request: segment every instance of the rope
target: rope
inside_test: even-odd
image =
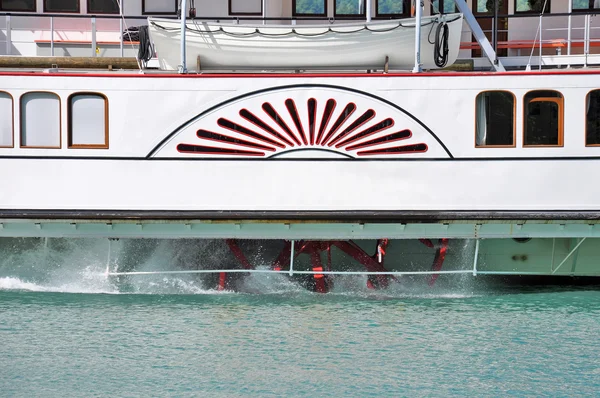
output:
[[[351,31],[339,31],[328,27],[324,32],[311,34],[298,32],[294,27],[289,32],[283,33],[268,33],[262,32],[259,28],[255,28],[254,31],[246,33],[236,33],[227,31],[221,26],[217,29],[213,30],[207,29],[208,30],[195,29],[188,27],[186,27],[188,31],[199,33],[201,34],[209,32],[208,33],[220,32],[227,35],[235,37],[246,37],[255,35],[259,35],[269,37],[279,37],[293,35],[304,37],[315,37],[324,35],[329,33],[346,34],[351,34],[363,31],[369,31],[375,33],[383,33],[392,31],[401,28],[414,28],[414,25],[406,25],[398,21],[398,25],[391,28],[383,29],[373,29],[366,25],[358,29]],[[149,22],[159,29],[166,31],[177,31],[181,28],[167,28],[153,21]],[[435,25],[437,22],[437,18],[435,18],[426,23],[422,24],[422,26]],[[452,22],[457,20],[461,17],[456,17],[448,22]]]
[[[127,26],[127,24],[123,15],[121,0],[116,0],[119,10],[120,15],[123,22],[123,26]],[[126,32],[129,38],[129,42],[131,43],[132,50],[133,49],[135,48],[132,42],[135,40],[132,40],[130,32],[126,28],[125,34]],[[139,59],[136,59],[140,72],[142,72],[142,66],[140,63]],[[122,41],[124,38],[124,36],[122,32]]]
[[[448,59],[448,42],[449,28],[445,22],[438,25],[436,31],[436,39],[434,47],[434,61],[437,67],[442,68],[447,65]]]
[[[536,43],[538,36],[538,34],[541,34],[541,26],[539,23],[538,25],[533,43],[532,48],[528,62],[526,68],[528,70],[530,70],[531,66],[531,62],[536,46],[535,42]],[[545,0],[542,8],[540,14],[543,18],[544,13],[548,0]],[[541,52],[542,50],[540,48],[540,57],[542,56]],[[541,62],[540,64],[540,69],[541,67]],[[540,43],[541,45],[541,40]]]
[[[154,48],[149,35],[149,30],[148,26],[144,25],[139,27],[139,46],[137,59],[144,62],[145,65],[152,57],[154,53]]]

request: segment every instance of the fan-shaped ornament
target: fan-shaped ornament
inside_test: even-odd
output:
[[[196,117],[170,136],[159,148],[152,152],[154,157],[247,158],[306,158],[310,159],[331,158],[362,158],[449,157],[449,153],[432,133],[421,123],[402,109],[383,100],[348,89],[323,86],[295,86],[297,87],[278,88],[244,96],[220,105]]]

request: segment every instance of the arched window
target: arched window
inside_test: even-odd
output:
[[[503,146],[515,146],[515,97],[511,92],[505,91],[487,91],[479,94],[476,99],[476,147]]]
[[[589,92],[586,98],[586,146],[596,146],[600,145],[600,90],[594,90]]]
[[[48,92],[30,92],[22,95],[20,101],[20,108],[21,146],[35,148],[61,148],[61,140],[60,136],[61,130],[60,115],[61,113],[60,100],[59,96],[54,93]]]
[[[14,129],[13,104],[13,97],[8,93],[4,92],[0,92],[0,147],[13,147],[13,133]]]
[[[104,95],[95,93],[76,93],[69,96],[68,103],[68,144],[69,148],[97,148],[104,149],[108,148],[108,100]]]
[[[550,90],[538,90],[527,93],[524,98],[524,135],[523,146],[563,146],[564,102],[562,94],[556,91]]]

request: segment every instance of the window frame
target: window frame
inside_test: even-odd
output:
[[[399,14],[385,14],[379,13],[379,0],[375,0],[375,18],[380,19],[392,19],[400,17],[410,17],[411,15],[411,2],[408,0],[402,0],[404,12]]]
[[[600,6],[598,7],[593,7],[594,0],[588,0],[588,8],[572,8],[572,12],[575,13],[589,13],[591,12],[600,10]],[[590,5],[591,2],[591,7]]]
[[[517,117],[517,100],[516,95],[512,92],[508,90],[485,90],[478,93],[475,98],[475,113],[474,117],[475,127],[474,144],[475,148],[516,148],[516,144],[517,132],[516,130],[517,126],[516,115]],[[477,145],[477,98],[482,94],[486,93],[489,92],[499,92],[508,93],[512,95],[513,101],[513,145]]]
[[[564,96],[562,92],[552,89],[538,89],[534,90],[531,90],[524,94],[523,99],[523,119],[522,144],[523,148],[560,148],[564,147]],[[558,113],[558,143],[555,145],[534,145],[525,143],[527,122],[527,114],[526,116],[527,105],[533,102],[553,102],[557,104],[559,112]],[[529,94],[537,91],[551,91],[560,94],[560,97],[534,97],[526,103],[525,97]]]
[[[0,11],[7,12],[33,12],[33,13],[37,12],[37,0],[33,0],[33,8],[31,9],[24,8],[22,9],[5,9],[2,4],[2,1],[0,0]]]
[[[517,11],[517,4],[518,0],[513,0],[514,12],[516,14],[534,14],[539,16],[540,12],[532,10],[521,11]],[[551,6],[552,0],[547,0],[547,10],[542,11],[544,14],[551,13]],[[542,1],[546,1],[544,0],[539,0]]]
[[[328,13],[328,0],[322,0],[324,7],[324,12],[322,13],[316,14],[312,14],[296,13],[296,4],[297,0],[292,0],[292,17],[327,17]]]
[[[363,9],[362,13],[354,14],[345,14],[337,13],[337,9],[336,2],[338,0],[333,0],[334,17],[339,17],[350,18],[354,17],[355,18],[362,18],[362,19],[366,18],[366,7],[369,5],[365,3],[367,2],[363,2]]]
[[[150,16],[159,15],[177,15],[179,5],[177,0],[174,0],[174,11],[170,12],[169,11],[165,12],[146,11],[146,0],[142,0],[142,10],[141,14],[144,15],[152,15]]]
[[[76,92],[71,94],[70,94],[67,100],[67,149],[109,149],[109,101],[105,94],[94,92]],[[80,95],[96,96],[104,99],[104,122],[105,120],[104,144],[73,144],[73,131],[72,114],[73,116],[72,107],[72,98]]]
[[[19,99],[19,148],[28,149],[62,149],[62,101],[60,95],[55,92],[49,91],[39,90],[37,91],[29,91],[22,94]],[[23,110],[23,98],[27,95],[38,93],[52,94],[58,98],[59,112],[59,146],[37,146],[23,145],[23,125],[24,125],[22,117],[23,115],[22,108]]]
[[[442,9],[440,14],[444,15],[447,14],[451,14],[459,12],[455,3],[453,3],[454,5],[454,9],[452,12],[448,12],[443,9],[444,0],[438,0],[438,3],[442,5]],[[438,15],[434,13],[433,5],[433,1],[434,0],[430,1],[430,15]],[[503,91],[501,90],[495,90],[498,91]]]
[[[12,127],[11,131],[12,145],[8,146],[6,146],[0,145],[0,148],[15,148],[15,105],[14,96],[10,93],[6,91],[0,91],[0,93],[5,94],[6,94],[11,98],[12,112],[11,111],[12,117],[12,123],[11,127]]]
[[[598,92],[599,97],[600,95],[600,89],[593,89],[588,92],[585,97],[584,108],[584,114],[585,126],[584,133],[585,147],[600,147],[600,142],[596,144],[588,144],[587,139],[587,131],[588,127],[587,114],[587,107],[586,105],[589,99],[590,94],[594,92]]]
[[[228,0],[228,15],[233,16],[262,16],[263,14],[263,1],[260,1],[260,12],[233,12],[232,9],[232,1],[235,1],[233,0]]]
[[[81,12],[81,1],[79,0],[74,0],[76,3],[77,7],[75,11],[54,10],[48,10],[47,4],[47,0],[43,0],[43,13],[48,13],[53,14],[51,13],[68,14],[80,14]]]
[[[95,12],[91,11],[91,1],[93,0],[86,0],[87,12],[87,14],[97,15],[119,15],[120,13],[118,9],[116,12]],[[123,7],[124,0],[118,0],[118,6],[120,3],[120,7]]]

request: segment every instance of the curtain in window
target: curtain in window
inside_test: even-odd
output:
[[[485,146],[487,138],[487,111],[489,99],[487,94],[483,93],[477,96],[476,105],[476,146]]]

